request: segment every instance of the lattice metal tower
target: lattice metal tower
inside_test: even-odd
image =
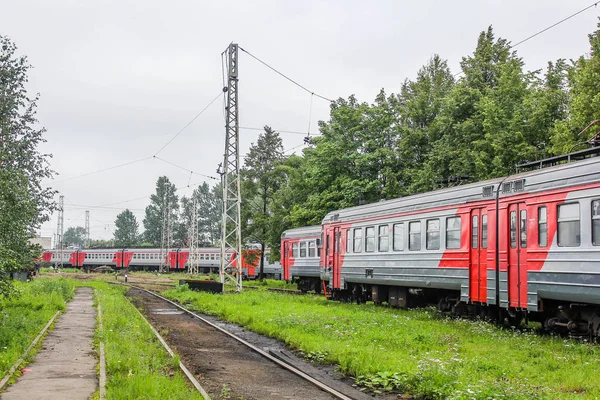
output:
[[[56,264],[56,272],[63,268],[63,244],[64,222],[64,195],[59,195],[58,211],[57,228],[56,241],[57,239],[56,248],[58,251],[59,260]]]
[[[241,236],[241,203],[239,149],[239,120],[238,97],[238,44],[231,43],[225,52],[227,63],[227,88],[222,89],[226,92],[226,136],[223,168],[221,172],[223,191],[222,225],[220,265],[220,277],[224,290],[227,283],[233,284],[238,292],[242,290]],[[227,257],[228,252],[233,256]]]
[[[188,234],[189,242],[188,274],[198,274],[199,272],[198,263],[199,265],[198,254],[198,206],[196,193],[194,192],[192,195],[192,208],[193,206],[190,224]]]
[[[168,272],[170,268],[170,264],[168,259],[170,251],[170,247],[172,242],[171,223],[171,216],[169,200],[169,187],[167,187],[163,199],[163,206],[162,225],[161,234],[160,263],[159,271],[163,273]]]
[[[90,229],[89,216],[90,218],[89,210],[85,211],[85,233],[86,237],[85,239],[84,248],[89,248],[90,244]]]

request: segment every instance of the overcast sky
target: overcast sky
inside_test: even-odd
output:
[[[374,0],[370,1],[261,1],[51,0],[0,0],[0,34],[11,38],[35,68],[29,72],[29,92],[41,94],[37,115],[49,141],[40,149],[53,154],[52,167],[59,175],[49,184],[65,196],[65,227],[84,226],[84,210],[90,210],[91,238],[112,238],[115,215],[127,207],[135,213],[141,226],[145,209],[158,177],[165,174],[179,188],[178,195],[190,195],[192,186],[207,179],[152,158],[119,168],[74,179],[67,178],[152,156],[222,90],[221,53],[233,41],[315,92],[331,99],[355,94],[359,100],[371,102],[382,87],[389,93],[397,93],[404,79],[413,79],[417,71],[435,52],[447,59],[453,72],[458,72],[461,57],[473,52],[479,32],[492,25],[497,36],[517,42],[593,3],[589,0],[431,1]],[[239,72],[240,126],[258,128],[269,125],[278,130],[309,132],[310,96],[246,55],[240,52]],[[224,145],[223,102],[219,99],[175,140],[158,155],[164,159],[201,174],[216,176],[217,165],[222,161]],[[549,60],[576,58],[589,50],[587,34],[595,30],[600,10],[594,7],[516,48],[529,70],[544,68]],[[312,108],[311,133],[317,133],[317,121],[328,119],[329,104],[315,97]],[[285,150],[301,151],[304,135],[281,133]],[[243,154],[258,136],[259,131],[240,130],[240,148]],[[56,214],[39,232],[49,237],[56,231]]]

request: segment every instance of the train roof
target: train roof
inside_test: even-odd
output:
[[[315,226],[300,227],[286,230],[281,234],[281,238],[298,238],[310,236],[319,236],[321,231],[321,225],[313,225]]]
[[[330,212],[325,216],[322,222],[326,223],[342,221],[351,221],[368,217],[374,217],[420,210],[433,207],[456,206],[471,202],[495,198],[498,185],[502,185],[499,192],[501,197],[522,193],[532,193],[546,190],[557,189],[586,184],[600,182],[600,157],[594,157],[584,160],[541,169],[524,172],[509,176],[417,194],[390,200],[384,200],[379,202],[342,209]]]

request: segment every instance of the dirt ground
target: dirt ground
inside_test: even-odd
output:
[[[334,397],[261,356],[240,343],[187,314],[174,313],[172,305],[137,289],[131,289],[127,295],[143,312],[152,324],[164,337],[186,366],[196,377],[213,399],[314,399],[318,400],[333,399]]]

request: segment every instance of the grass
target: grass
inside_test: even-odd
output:
[[[283,280],[268,279],[264,279],[263,281],[256,280],[252,280],[244,281],[243,286],[263,287],[268,288],[275,288],[282,289],[297,290],[297,286],[295,283],[291,283]]]
[[[107,381],[107,399],[202,399],[201,395],[188,384],[178,367],[179,359],[171,357],[162,346],[150,328],[130,303],[124,298],[125,288],[109,285],[104,282],[86,282],[86,286],[91,286],[95,288],[95,299],[102,306],[103,330],[96,333],[96,342],[102,340],[105,345]]]
[[[316,296],[297,296],[265,291],[248,291],[238,294],[217,295],[190,291],[183,287],[162,293],[168,297],[179,301],[196,310],[215,315],[260,333],[281,339],[293,348],[302,351],[309,359],[338,365],[342,372],[354,378],[357,384],[377,391],[394,390],[429,399],[476,399],[499,398],[513,399],[600,398],[600,380],[596,377],[600,362],[600,347],[558,338],[538,336],[532,333],[504,330],[485,322],[443,319],[433,310],[400,310],[371,305],[357,305],[332,302]]]
[[[53,280],[36,280],[26,283],[14,282],[17,294],[8,298],[0,298],[0,378],[4,376],[16,361],[22,356],[24,352],[41,330],[58,310],[64,310],[67,302],[73,297],[74,281],[60,277]]]

